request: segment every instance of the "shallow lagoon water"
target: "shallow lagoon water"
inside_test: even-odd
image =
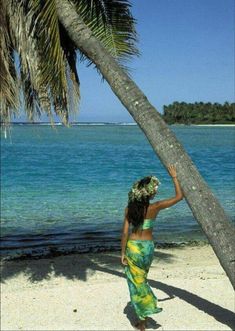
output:
[[[171,179],[142,132],[136,125],[81,125],[68,128],[59,125],[53,129],[49,126],[35,125],[13,125],[7,139],[1,138],[1,202],[1,222],[2,256],[7,257],[25,254],[38,255],[56,251],[78,251],[82,252],[115,249],[120,247],[121,230],[128,192],[133,182],[142,177],[151,174],[156,175],[160,180],[159,194],[156,199],[164,199],[174,195],[174,187]],[[181,142],[215,195],[234,222],[235,160],[235,127],[170,126]],[[176,205],[159,213],[155,225],[154,234],[156,243],[175,243],[207,240],[200,227],[194,218],[185,200]]]

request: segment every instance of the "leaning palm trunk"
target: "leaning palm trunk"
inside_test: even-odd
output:
[[[57,8],[59,19],[76,45],[98,68],[111,87],[114,92],[145,134],[151,145],[165,167],[171,163],[176,164],[178,176],[187,202],[189,205],[195,218],[201,226],[216,254],[221,264],[228,276],[235,289],[235,274],[234,270],[235,262],[235,230],[233,225],[216,198],[212,193],[193,163],[178,140],[153,106],[151,105],[146,97],[138,87],[120,67],[114,59],[108,53],[97,39],[93,35],[75,11],[71,3],[65,0],[57,0]]]

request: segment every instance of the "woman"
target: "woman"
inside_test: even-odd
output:
[[[162,308],[157,307],[157,298],[154,294],[147,281],[147,275],[153,259],[154,251],[154,243],[152,234],[154,221],[160,210],[171,206],[183,199],[183,193],[177,178],[176,169],[174,165],[169,165],[168,170],[173,180],[175,188],[175,197],[155,202],[150,205],[149,200],[155,197],[160,181],[154,176],[148,176],[136,182],[129,193],[128,205],[125,210],[125,214],[121,244],[121,262],[125,267],[125,272],[127,279],[130,294],[131,302],[139,319],[135,327],[141,330],[145,330],[147,316],[152,314],[161,312]],[[132,227],[132,231],[128,239],[130,224]]]

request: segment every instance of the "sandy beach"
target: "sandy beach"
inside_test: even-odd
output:
[[[128,288],[122,266],[120,264],[119,252],[107,252],[109,253],[77,254],[32,260],[5,261],[1,263],[1,330],[133,330],[132,324],[136,319],[130,304]],[[201,246],[188,246],[173,248],[155,249],[155,258],[149,273],[149,282],[159,301],[159,307],[163,308],[163,312],[151,316],[148,321],[148,330],[234,330],[235,326],[234,301],[234,291],[225,273],[219,263],[210,245],[206,244]]]
[[[235,125],[235,124],[231,123],[232,124],[190,124],[192,125],[199,126],[203,126],[218,127],[234,127]]]

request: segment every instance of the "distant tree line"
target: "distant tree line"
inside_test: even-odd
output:
[[[214,103],[209,103],[197,102],[193,103],[179,102],[173,102],[172,104],[163,106],[163,119],[169,124],[179,123],[184,124],[228,124],[235,123],[235,103],[224,102],[224,104]]]

